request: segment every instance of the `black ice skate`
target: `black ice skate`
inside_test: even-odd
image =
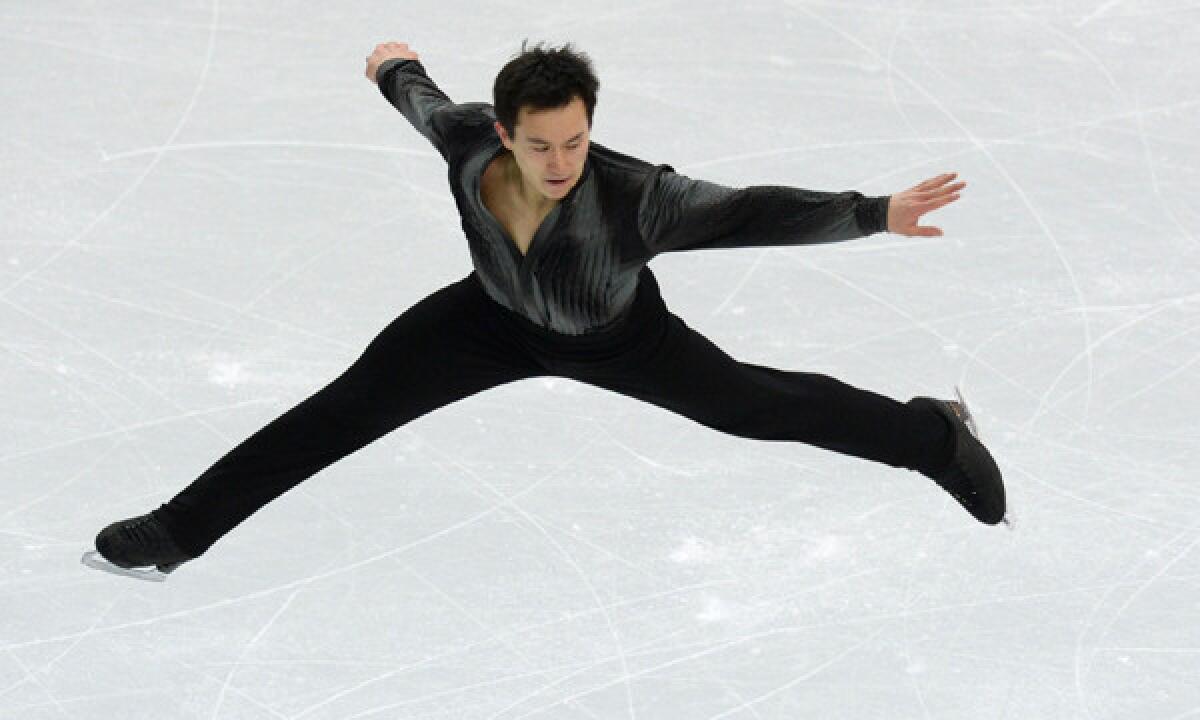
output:
[[[153,581],[164,581],[169,574],[185,562],[193,558],[177,545],[158,516],[152,513],[112,523],[99,532],[95,540],[96,552],[86,552],[80,561],[87,566],[113,573]]]
[[[985,524],[994,525],[1003,521],[1011,526],[1006,516],[1006,498],[1002,475],[992,456],[980,441],[977,426],[958,388],[955,387],[957,401],[923,397],[914,398],[911,402],[915,405],[926,405],[947,419],[954,429],[954,454],[947,467],[934,480],[953,496],[973,517]]]

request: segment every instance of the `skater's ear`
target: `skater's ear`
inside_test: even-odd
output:
[[[497,134],[507,149],[512,150],[513,139],[509,136],[504,127],[499,121],[494,122],[494,127]]]

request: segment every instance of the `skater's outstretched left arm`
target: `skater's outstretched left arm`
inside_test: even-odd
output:
[[[643,187],[638,210],[638,225],[649,256],[675,251],[740,247],[801,245],[827,243],[861,237],[886,230],[889,196],[868,197],[856,191],[823,192],[782,185],[762,185],[734,188],[676,173],[670,166],[659,166]]]
[[[767,185],[733,188],[679,174],[666,164],[651,174],[642,192],[638,210],[638,224],[648,255],[684,250],[762,246],[786,246],[837,242],[885,231],[908,235],[941,235],[940,229],[915,226],[920,216],[955,199],[963,184],[942,187],[954,174],[935,177],[901,193],[887,196],[865,196],[857,191],[824,192],[789,186]]]

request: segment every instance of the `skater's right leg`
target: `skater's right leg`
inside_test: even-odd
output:
[[[214,542],[272,500],[320,470],[417,417],[488,388],[544,373],[497,319],[497,308],[472,274],[423,298],[388,325],[346,371],[318,392],[287,411],[235,447],[154,514],[160,517],[180,546],[194,558],[204,553]]]

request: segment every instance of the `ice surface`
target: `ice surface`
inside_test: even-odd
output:
[[[6,3],[0,10],[1,78],[0,413],[0,718],[496,718],[939,718],[1168,719],[1200,716],[1200,280],[1200,60],[1200,7],[1194,2],[825,3],[820,2],[478,3],[474,2],[234,3]],[[593,58],[601,83],[592,139],[626,153],[725,185],[776,184],[890,195],[947,170],[969,183],[959,201],[924,218],[946,234],[933,239],[884,234],[828,246],[708,251],[660,256],[651,263],[670,309],[741,361],[821,372],[899,399],[963,389],[1006,478],[1016,530],[983,527],[923,476],[801,445],[732,438],[650,405],[561,378],[537,378],[490,390],[416,420],[301,484],[159,584],[97,572],[78,563],[100,527],[157,508],[240,440],[338,375],[397,313],[472,269],[440,157],[363,75],[365,57],[379,41],[408,41],[450,98],[490,101],[493,77],[525,39],[574,43]]]

